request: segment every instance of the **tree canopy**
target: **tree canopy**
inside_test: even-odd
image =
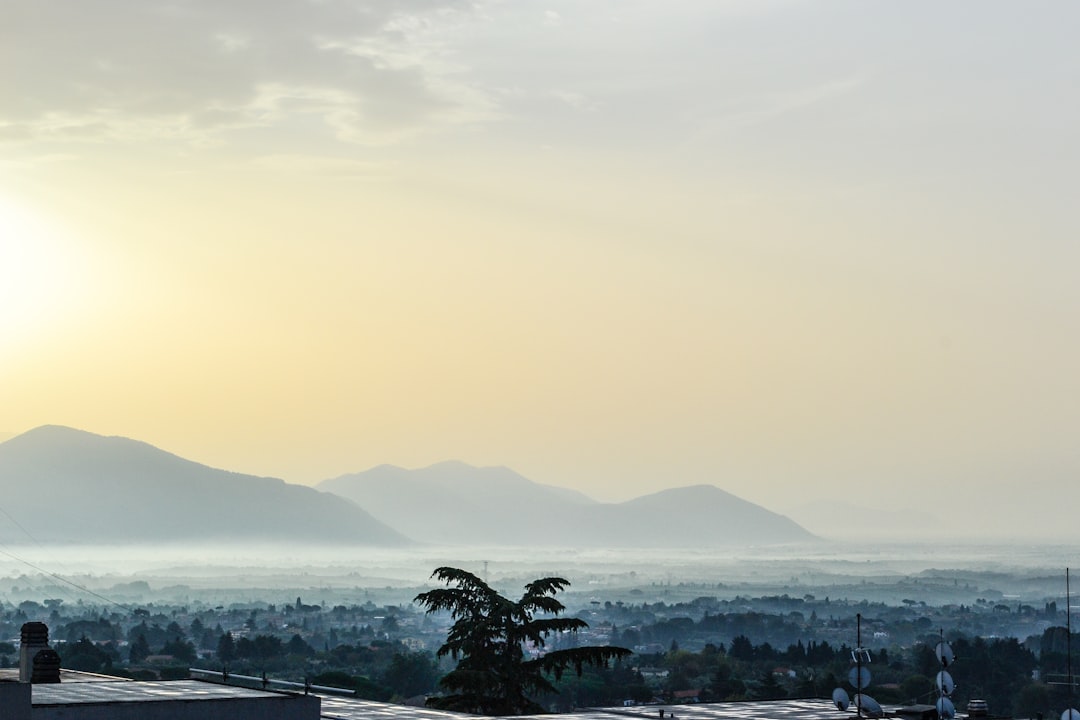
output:
[[[415,600],[430,613],[448,611],[454,621],[448,632],[447,640],[437,651],[438,658],[449,655],[458,661],[457,667],[442,678],[440,685],[447,694],[428,699],[428,705],[442,709],[486,715],[518,715],[545,712],[534,698],[558,692],[546,676],[550,674],[557,680],[571,667],[580,676],[585,665],[606,665],[609,661],[633,654],[629,649],[612,646],[588,646],[544,652],[547,638],[553,634],[574,633],[589,626],[583,619],[558,617],[566,607],[553,596],[570,584],[566,579],[555,577],[540,578],[526,585],[524,595],[516,601],[505,598],[472,573],[457,568],[439,567],[431,575],[448,586],[419,594]]]

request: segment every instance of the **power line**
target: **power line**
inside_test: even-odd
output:
[[[0,553],[25,565],[49,577],[79,590],[104,602],[121,608],[131,613],[133,609],[85,587],[58,574],[45,569],[25,559],[20,557],[0,546]],[[0,505],[0,512],[30,539],[37,547],[43,547],[41,543],[20,523]]]
[[[68,579],[56,573],[52,572],[16,555],[0,546],[0,553],[37,571],[51,578],[77,589],[106,603],[120,608],[128,612],[133,612],[133,608],[111,599],[86,587]]]

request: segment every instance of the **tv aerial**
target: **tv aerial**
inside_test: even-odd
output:
[[[947,668],[954,660],[954,654],[951,646],[942,639],[936,646],[935,653],[943,668]]]
[[[935,682],[939,695],[935,705],[940,720],[952,720],[956,715],[956,708],[950,697],[955,690],[955,683],[947,668],[954,662],[954,654],[952,648],[943,638],[943,630],[939,630],[941,638],[935,649],[935,654],[943,669],[936,674]]]
[[[1072,665],[1071,643],[1072,639],[1071,620],[1071,603],[1070,570],[1066,567],[1066,672],[1065,676],[1057,675],[1047,675],[1047,684],[1060,686],[1064,684],[1068,686],[1069,703],[1070,707],[1061,714],[1061,720],[1080,720],[1080,712],[1073,705],[1073,700],[1076,687],[1076,682]]]
[[[832,699],[838,710],[842,711],[846,711],[850,705],[850,699],[848,693],[843,688],[837,687],[832,694]]]
[[[850,653],[854,664],[849,672],[848,681],[855,689],[856,693],[853,698],[857,717],[880,718],[884,716],[884,711],[878,702],[864,692],[871,682],[871,674],[869,668],[864,666],[871,663],[871,656],[869,650],[861,646],[861,614],[857,614],[857,647]],[[846,691],[838,686],[833,692],[832,699],[838,710],[845,711],[850,707],[851,701]],[[1079,716],[1074,720],[1080,720]]]
[[[880,718],[884,716],[884,712],[882,706],[873,698],[864,694],[858,694],[856,697],[856,702],[863,717]]]
[[[1070,703],[1070,707],[1062,713],[1061,720],[1080,720],[1080,712],[1072,704],[1075,685],[1072,666],[1071,645],[1071,598],[1069,568],[1066,568],[1066,594],[1067,666]]]
[[[940,694],[947,696],[951,696],[955,689],[955,683],[951,675],[946,670],[942,670],[937,673],[935,680],[935,684]]]

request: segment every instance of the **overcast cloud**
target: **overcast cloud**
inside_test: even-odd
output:
[[[17,60],[19,71],[7,73],[8,91],[0,113],[8,138],[75,141],[116,140],[178,141],[198,144],[228,141],[228,132],[318,120],[342,142],[384,142],[436,122],[477,119],[490,112],[490,100],[466,85],[454,85],[439,37],[439,29],[465,21],[478,11],[465,2],[255,2],[160,2],[156,0],[115,1],[23,3],[9,9],[0,36],[7,58]]]

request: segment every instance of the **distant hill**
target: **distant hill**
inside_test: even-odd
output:
[[[420,541],[438,544],[475,544],[502,543],[504,538],[522,537],[524,525],[583,506],[594,505],[595,501],[576,491],[537,484],[505,467],[474,467],[457,461],[449,461],[421,469],[411,470],[389,465],[381,465],[364,472],[339,477],[321,482],[318,488],[350,499],[411,537]],[[541,535],[525,533],[531,538]]]
[[[0,443],[0,542],[78,542],[84,544],[232,540],[283,542],[342,543],[373,545],[403,545],[410,541],[344,498],[280,480],[240,474],[212,468],[180,458],[145,443],[119,437],[106,437],[65,427],[44,426]]]
[[[696,485],[665,490],[618,504],[600,506],[591,514],[583,530],[583,542],[594,544],[607,542],[620,547],[680,547],[778,544],[814,540],[815,536],[789,518],[738,497],[712,485]]]
[[[317,487],[351,499],[417,541],[444,544],[541,544],[559,546],[621,547],[683,547],[772,544],[810,540],[813,535],[789,519],[709,485],[671,489],[618,504],[599,503],[575,491],[537,484],[504,467],[477,468],[458,462],[447,462],[414,471],[387,465],[325,481]]]

